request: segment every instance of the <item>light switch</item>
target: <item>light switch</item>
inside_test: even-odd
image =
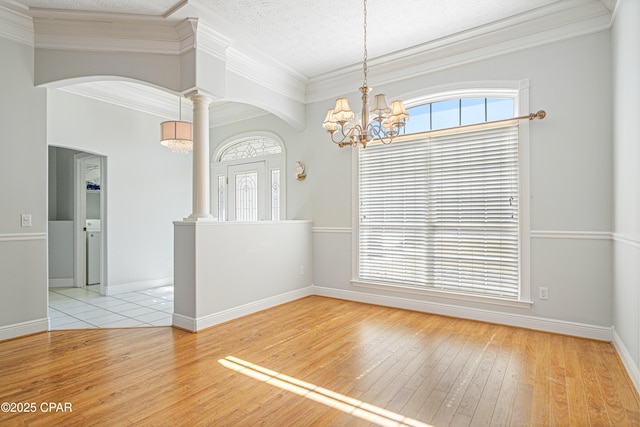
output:
[[[31,227],[32,225],[32,218],[31,214],[21,214],[21,226],[24,227]]]

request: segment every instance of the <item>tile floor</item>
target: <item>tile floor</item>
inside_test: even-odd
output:
[[[170,326],[172,322],[173,304],[173,286],[168,286],[120,294],[112,296],[102,296],[99,292],[99,285],[92,285],[85,288],[50,288],[49,293],[49,308],[50,326],[52,330],[88,328],[110,328],[148,326]]]

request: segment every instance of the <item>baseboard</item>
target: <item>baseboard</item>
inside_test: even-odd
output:
[[[628,374],[638,393],[640,394],[640,370],[638,366],[634,361],[632,357],[621,338],[616,332],[615,328],[612,328],[613,339],[613,343],[620,358]]]
[[[292,301],[314,294],[311,286],[274,296],[222,311],[197,318],[192,318],[182,315],[173,313],[173,326],[190,331],[195,332],[213,326],[251,314],[263,310]]]
[[[48,279],[50,288],[71,287],[75,286],[74,285],[74,278],[50,278],[51,279]]]
[[[612,331],[610,327],[605,327],[565,321],[560,320],[536,317],[453,305],[388,296],[323,287],[313,286],[313,293],[316,295],[372,304],[424,312],[512,326],[605,341],[612,341]]]
[[[49,318],[42,318],[40,319],[3,326],[0,326],[0,341],[15,338],[40,332],[48,331],[49,327]]]
[[[174,312],[172,316],[172,326],[192,332],[197,332],[197,322],[195,318],[190,317],[179,314]]]
[[[173,285],[173,277],[166,277],[168,278],[156,279],[152,280],[128,283],[117,285],[110,285],[105,287],[105,293],[107,296],[111,296],[128,292],[131,292],[148,289],[164,286]]]

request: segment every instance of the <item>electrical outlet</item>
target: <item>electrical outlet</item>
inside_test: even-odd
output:
[[[172,269],[173,267],[173,259],[169,259],[167,263],[168,267],[168,268]]]
[[[546,287],[539,287],[539,298],[542,300],[548,300],[548,288]]]
[[[305,267],[301,266],[299,268],[299,273],[300,275],[304,275],[304,268]]]
[[[32,225],[32,218],[31,214],[21,214],[21,226],[24,227],[31,227]]]

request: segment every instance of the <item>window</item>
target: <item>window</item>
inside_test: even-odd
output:
[[[418,105],[409,110],[413,124],[406,129],[406,135],[389,145],[372,144],[359,152],[359,207],[357,273],[359,282],[486,296],[516,301],[522,298],[520,286],[520,216],[519,125],[516,121],[497,124],[477,124],[514,116],[514,98],[461,98]],[[438,132],[420,133],[442,128]]]
[[[261,135],[236,138],[229,143],[223,144],[217,155],[213,167],[213,178],[217,185],[217,195],[212,198],[214,204],[213,211],[218,213],[218,220],[241,221],[278,220],[284,217],[283,206],[284,196],[284,146],[275,136]]]
[[[403,133],[408,134],[431,131],[506,119],[514,117],[514,98],[459,98],[457,99],[447,99],[440,101],[422,104],[409,108],[410,119],[407,123]]]

